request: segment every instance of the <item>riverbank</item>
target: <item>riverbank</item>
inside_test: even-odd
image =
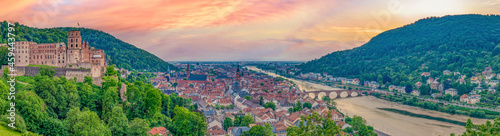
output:
[[[289,80],[293,82],[303,91],[308,92],[312,91],[329,90],[343,90],[343,89],[331,87],[329,86],[318,84],[302,80],[292,78],[288,78],[271,72],[260,69],[254,66],[246,66],[245,68],[249,69],[254,71],[263,73],[273,77],[280,77]]]
[[[381,108],[388,108],[406,111],[413,113],[452,120],[459,121],[467,121],[469,117],[461,115],[453,115],[436,111],[428,110],[405,105],[398,103],[382,100],[372,96],[366,96],[364,97],[355,97],[343,99],[336,99],[337,105],[340,111],[350,116],[357,115],[361,116],[366,119],[368,124],[373,126],[375,129],[393,136],[424,136],[447,135],[451,133],[460,134],[465,131],[465,127],[460,125],[433,120],[409,116],[393,112],[380,109]],[[485,123],[486,119],[471,118],[473,122],[479,124]]]

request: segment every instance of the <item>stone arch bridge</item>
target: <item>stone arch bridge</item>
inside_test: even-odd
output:
[[[321,99],[325,96],[327,96],[332,99],[339,98],[353,97],[362,96],[360,95],[364,92],[366,92],[370,95],[371,91],[361,90],[323,90],[321,91],[317,91],[307,92],[303,92],[307,95],[304,95],[304,98],[309,97],[313,99]]]

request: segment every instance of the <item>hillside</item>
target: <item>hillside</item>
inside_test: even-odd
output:
[[[431,72],[431,76],[435,76],[444,70],[457,71],[467,75],[469,77],[473,74],[482,71],[485,67],[492,66],[494,74],[500,72],[500,16],[496,15],[453,15],[455,16],[432,17],[419,20],[412,24],[384,32],[374,37],[367,43],[354,49],[335,52],[326,55],[318,59],[312,60],[297,66],[303,73],[310,72],[327,72],[333,76],[346,77],[355,77],[364,80],[372,80],[376,81],[382,77],[388,76],[392,79],[391,83],[397,85],[401,85],[421,79],[420,72]]]
[[[16,23],[15,31],[16,37],[16,41],[32,41],[40,43],[67,42],[67,31],[78,30],[76,31],[81,31],[82,38],[89,42],[89,45],[98,49],[103,49],[110,60],[107,62],[111,65],[114,64],[120,68],[124,68],[129,70],[134,69],[146,69],[149,71],[167,71],[170,66],[170,70],[176,70],[177,68],[154,55],[142,49],[135,47],[135,46],[118,39],[111,35],[102,31],[92,29],[84,28],[63,27],[59,28],[45,28],[43,29],[30,27]],[[0,39],[0,43],[7,43],[7,22],[5,21],[1,23]],[[6,64],[3,58],[1,64]],[[0,54],[2,54],[1,50]]]

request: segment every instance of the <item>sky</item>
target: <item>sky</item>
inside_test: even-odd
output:
[[[335,51],[351,49],[362,45],[381,32],[409,24],[425,17],[464,14],[500,14],[500,0],[1,0],[0,19],[12,22],[18,22],[33,27],[43,28],[60,27],[84,27],[100,30],[109,33],[122,40],[154,54],[166,61],[305,61],[315,59]]]

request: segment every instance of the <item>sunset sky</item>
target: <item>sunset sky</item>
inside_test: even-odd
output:
[[[167,61],[231,61],[235,60],[254,61],[294,60],[305,61],[320,57],[334,51],[349,49],[360,46],[374,36],[384,31],[402,26],[430,16],[439,16],[461,14],[500,14],[500,0],[42,0],[1,0],[0,18],[7,21],[18,22],[29,26],[42,28],[53,27],[77,27],[77,22],[83,27],[97,29],[111,34],[124,41],[146,50]]]

